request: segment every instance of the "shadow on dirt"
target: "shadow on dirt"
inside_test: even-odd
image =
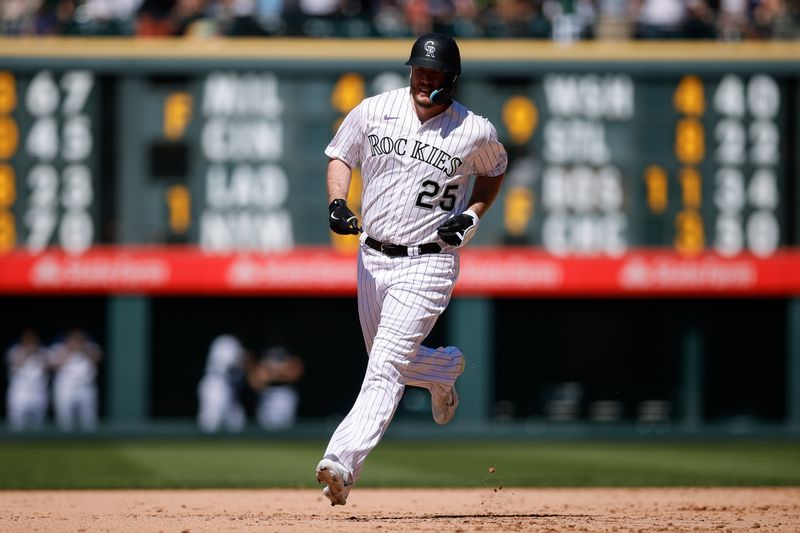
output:
[[[517,514],[489,513],[477,513],[473,514],[439,514],[417,515],[385,516],[351,516],[345,519],[348,521],[359,522],[380,521],[435,520],[440,519],[444,520],[461,519],[515,519],[562,518],[591,518],[595,515],[581,514],[553,514],[531,513]]]

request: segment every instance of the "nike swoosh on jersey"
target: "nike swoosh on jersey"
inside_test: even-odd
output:
[[[399,118],[399,116],[394,116],[384,115],[383,119],[388,121],[389,120],[394,120]]]

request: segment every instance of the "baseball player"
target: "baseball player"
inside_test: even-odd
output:
[[[49,364],[50,355],[48,350],[41,345],[38,335],[32,330],[28,329],[23,332],[18,343],[14,344],[7,352],[6,357],[9,373],[9,381],[6,395],[9,428],[14,431],[37,429],[41,428],[47,412],[48,400]]]
[[[69,332],[65,339],[52,347],[52,365],[55,370],[53,385],[53,399],[57,425],[61,430],[68,431],[75,429],[92,430],[96,427],[98,407],[96,378],[98,365],[102,357],[101,349],[95,342],[91,341],[83,331],[75,329]]]
[[[246,361],[246,350],[235,336],[230,334],[223,334],[216,337],[211,343],[206,362],[205,374],[198,385],[197,393],[199,405],[197,419],[198,425],[201,430],[208,433],[220,431],[238,432],[244,428],[246,421],[245,411],[238,398],[238,389],[244,376]]]
[[[458,249],[468,243],[478,229],[480,217],[488,210],[499,192],[508,158],[492,124],[453,99],[461,71],[460,51],[451,36],[431,32],[416,39],[406,65],[411,67],[410,86],[365,99],[348,114],[325,152],[328,158],[329,227],[338,234],[361,234],[358,261],[358,303],[360,323],[369,357],[365,378],[352,409],[336,429],[315,472],[331,505],[345,505],[352,485],[358,479],[366,457],[384,435],[407,385],[426,388],[431,392],[433,417],[439,425],[450,422],[460,401],[453,385],[464,369],[464,354],[456,347],[432,349],[421,344],[449,302],[459,271]],[[352,169],[360,164],[363,183],[361,204],[363,231],[355,214],[346,205]],[[470,176],[476,176],[470,195]]]
[[[295,423],[300,400],[299,393],[295,385],[300,379],[304,371],[304,365],[301,359],[281,346],[275,346],[264,351],[263,358],[250,370],[248,379],[251,386],[258,394],[258,399],[255,413],[257,422],[262,428],[270,430],[287,428]]]

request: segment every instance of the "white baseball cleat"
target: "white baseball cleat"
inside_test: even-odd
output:
[[[321,460],[316,469],[316,478],[319,483],[325,483],[327,486],[323,489],[323,493],[331,502],[331,506],[340,505],[345,505],[352,485],[352,476],[348,470],[338,462],[328,459]]]
[[[448,392],[442,395],[432,395],[432,413],[435,422],[440,425],[445,425],[451,421],[459,404],[459,397],[454,385]],[[458,376],[462,375],[465,365],[465,358],[462,352],[456,347],[451,347],[453,346],[442,349],[447,353],[454,355],[454,361],[458,366]]]

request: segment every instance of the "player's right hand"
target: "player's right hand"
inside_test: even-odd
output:
[[[353,234],[358,234],[360,230],[358,226],[358,220],[355,214],[348,208],[344,199],[339,198],[332,201],[329,206],[329,224],[332,231],[338,234],[344,235]]]

